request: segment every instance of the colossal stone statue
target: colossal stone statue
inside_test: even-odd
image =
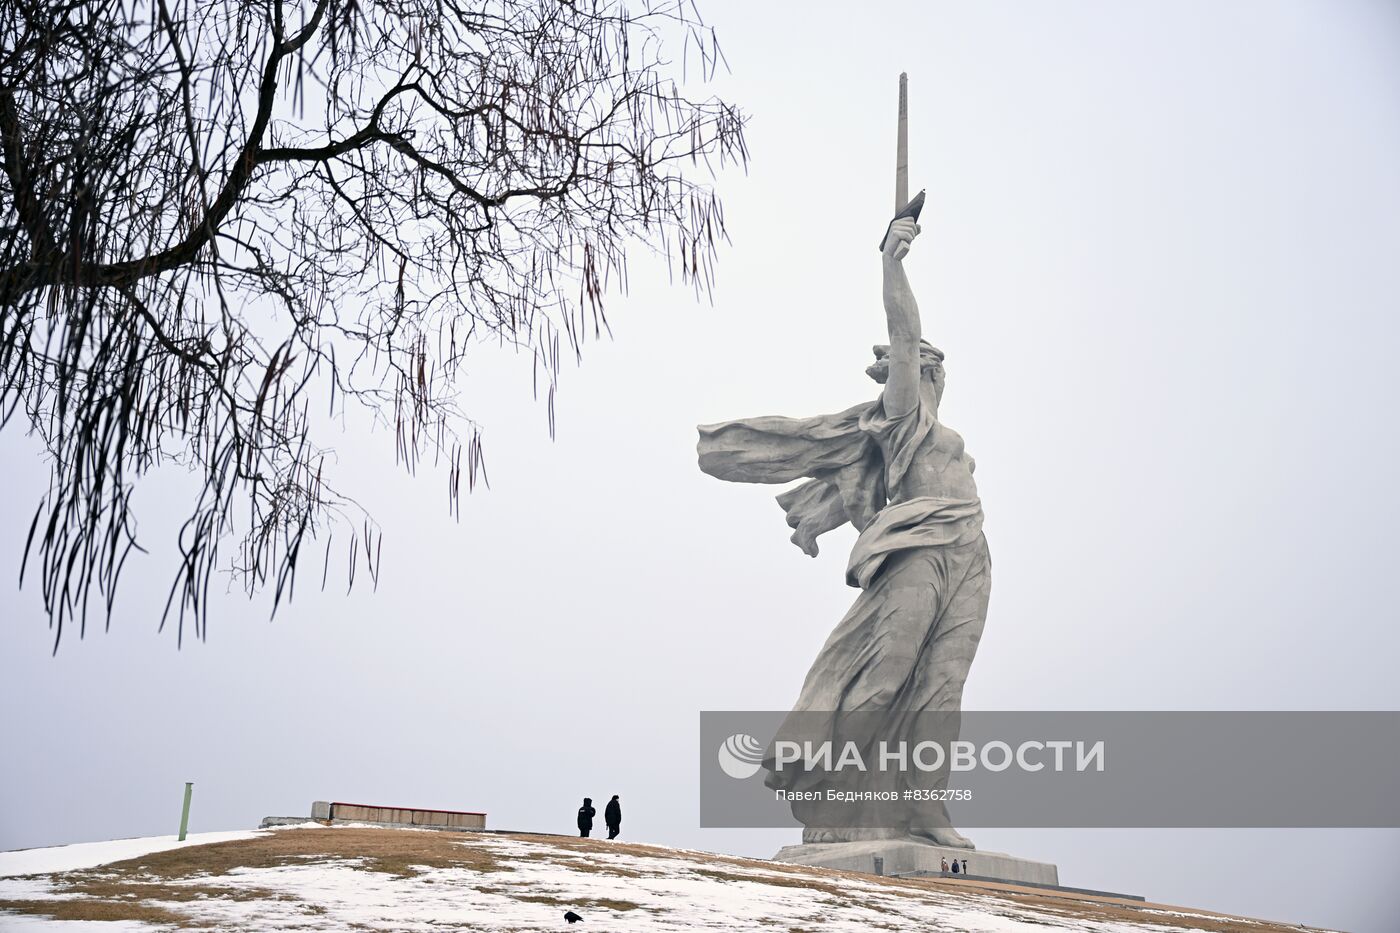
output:
[[[791,540],[810,556],[817,553],[816,537],[848,521],[861,531],[847,566],[846,582],[862,591],[821,650],[805,680],[794,712],[823,714],[878,713],[880,740],[917,742],[913,723],[919,715],[956,713],[985,621],[990,591],[990,562],[971,458],[957,433],[937,420],[945,379],[942,352],[923,340],[920,315],[901,258],[921,229],[911,216],[891,223],[881,256],[889,344],[874,347],[875,361],[866,372],[884,387],[879,398],[836,414],[799,419],[770,416],[699,427],[700,469],[722,480],[757,483],[805,482],[777,497],[794,532]],[[820,826],[822,807],[794,807],[807,843],[907,838],[963,848],[972,844],[949,825],[942,804],[924,802],[884,809],[876,826]],[[769,786],[804,790],[801,772],[782,773],[770,769]],[[945,773],[926,778],[934,786],[947,782]]]
[[[990,562],[971,458],[960,436],[937,419],[945,382],[944,354],[923,339],[922,320],[902,262],[920,231],[917,221],[924,197],[907,198],[906,82],[901,74],[895,215],[880,245],[889,344],[876,346],[868,374],[885,388],[877,399],[836,414],[800,419],[770,416],[699,427],[700,469],[725,481],[777,484],[806,479],[778,497],[799,548],[815,557],[818,536],[849,521],[861,532],[848,561],[846,580],[862,590],[813,663],[781,736],[914,745],[927,738],[930,719],[940,739],[955,738],[964,684],[984,626],[990,591]],[[937,791],[947,786],[947,770],[932,773],[864,775],[845,780],[845,790],[882,791],[897,802],[863,810],[853,820],[820,803],[793,803],[793,813],[804,826],[804,844],[900,839],[969,849],[973,844],[953,828]],[[769,756],[767,785],[790,791],[821,791],[842,783],[830,775],[775,768]]]

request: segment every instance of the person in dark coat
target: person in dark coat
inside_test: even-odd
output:
[[[956,874],[960,873],[960,869],[959,864],[957,859],[954,859],[952,865],[952,873]]]
[[[613,795],[610,801],[605,808],[605,820],[608,830],[608,839],[615,839],[620,832],[620,827],[622,818],[620,804],[618,795]]]
[[[581,837],[585,838],[589,837],[596,811],[592,804],[591,798],[585,797],[583,800],[583,805],[578,809],[577,824]]]

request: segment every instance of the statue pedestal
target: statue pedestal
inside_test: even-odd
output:
[[[783,847],[773,860],[809,866],[874,873],[876,856],[883,859],[883,875],[892,876],[924,872],[936,874],[941,871],[941,858],[967,860],[967,877],[976,880],[997,880],[1058,887],[1058,870],[1055,864],[1026,860],[1002,853],[946,847],[903,840],[873,840],[840,843],[804,844]]]

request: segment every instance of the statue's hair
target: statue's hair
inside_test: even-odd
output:
[[[920,340],[921,375],[933,374],[935,380],[943,375],[943,363],[945,353],[925,340]],[[876,359],[865,371],[878,384],[884,384],[888,379],[890,346],[886,343],[871,347]]]

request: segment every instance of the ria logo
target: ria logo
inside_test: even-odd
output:
[[[718,752],[718,761],[721,768],[731,778],[742,780],[749,778],[756,774],[760,769],[763,758],[764,748],[752,735],[739,733],[730,736],[720,746]]]

